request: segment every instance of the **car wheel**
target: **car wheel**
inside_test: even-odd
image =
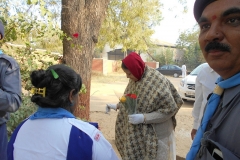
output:
[[[172,75],[176,78],[180,76],[176,73],[175,73]]]

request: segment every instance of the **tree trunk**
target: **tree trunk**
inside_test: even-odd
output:
[[[63,44],[63,58],[66,64],[73,68],[77,73],[79,73],[82,78],[83,84],[85,84],[88,93],[80,95],[80,100],[81,104],[80,105],[85,107],[85,109],[79,109],[81,108],[76,109],[74,114],[78,117],[84,119],[89,120],[90,102],[91,73],[92,63],[92,57],[95,45],[96,45],[98,36],[102,21],[104,20],[106,11],[110,0],[62,0],[61,25],[63,31],[67,36],[72,38],[72,40],[68,40],[64,37]]]

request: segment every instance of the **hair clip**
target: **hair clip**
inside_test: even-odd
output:
[[[43,96],[44,97],[45,97],[46,89],[46,87],[42,88],[33,88],[29,91],[33,94],[38,94]]]
[[[52,74],[54,78],[54,79],[58,79],[59,77],[59,75],[52,69],[50,69]]]

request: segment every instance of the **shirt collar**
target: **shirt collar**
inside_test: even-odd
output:
[[[223,104],[222,107],[224,107],[228,105],[232,100],[239,92],[240,88],[240,85],[238,85],[238,86],[227,89],[224,90],[223,100]]]
[[[33,114],[31,115],[29,119],[33,120],[36,119],[51,118],[65,118],[63,117],[70,118],[75,118],[75,116],[73,114],[66,110],[62,108],[44,108],[39,106],[37,111]]]
[[[211,67],[210,68],[210,72],[215,72]]]

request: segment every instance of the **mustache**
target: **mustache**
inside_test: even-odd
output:
[[[231,50],[230,46],[229,46],[225,44],[214,41],[209,43],[208,43],[206,47],[205,46],[205,50],[207,53],[211,50],[217,50],[230,52]]]

